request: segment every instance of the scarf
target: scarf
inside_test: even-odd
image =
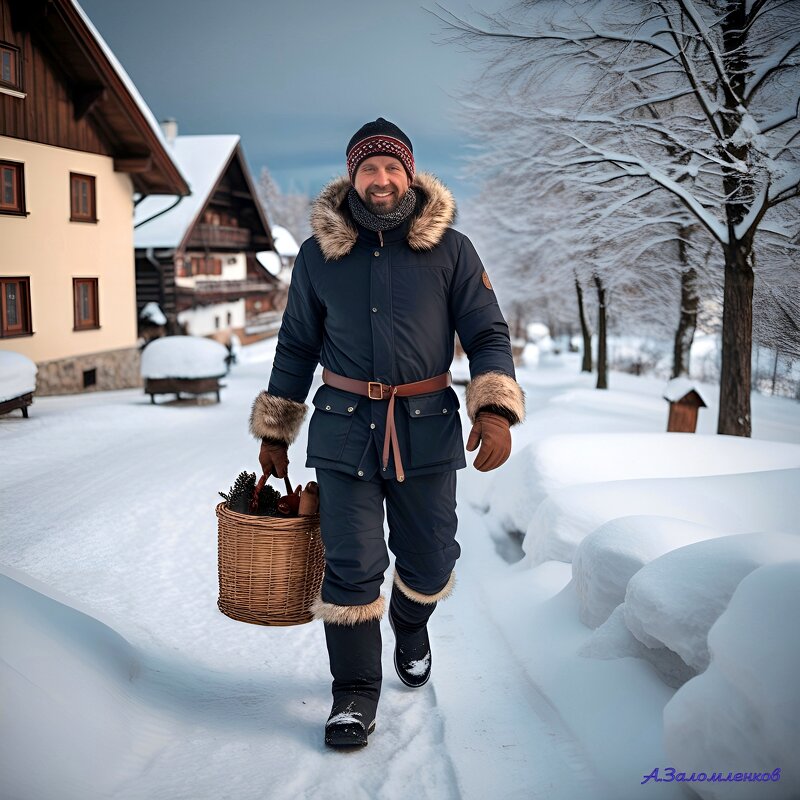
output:
[[[354,188],[351,188],[348,193],[348,201],[350,210],[356,222],[369,230],[376,231],[384,231],[397,227],[413,213],[416,207],[416,192],[410,187],[400,201],[396,209],[388,214],[375,214],[366,207]]]

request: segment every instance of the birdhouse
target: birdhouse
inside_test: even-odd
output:
[[[699,407],[707,407],[703,399],[691,381],[685,378],[675,378],[668,382],[665,392],[664,397],[669,403],[668,432],[688,432],[692,433],[696,431]]]

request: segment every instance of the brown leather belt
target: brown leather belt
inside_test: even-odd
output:
[[[338,389],[368,397],[373,400],[389,399],[387,413],[383,452],[383,469],[388,467],[390,441],[393,452],[397,478],[401,482],[405,480],[394,419],[394,404],[395,396],[413,396],[445,389],[451,385],[452,379],[449,371],[429,379],[393,386],[373,381],[366,381],[351,379],[331,372],[328,368],[323,368],[322,378],[324,383]]]

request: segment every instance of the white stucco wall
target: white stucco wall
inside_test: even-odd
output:
[[[243,298],[233,302],[223,303],[200,307],[178,313],[178,321],[188,326],[188,335],[205,336],[232,328],[245,328],[245,302]],[[227,313],[231,313],[231,323],[227,322]],[[219,325],[215,324],[218,319]]]

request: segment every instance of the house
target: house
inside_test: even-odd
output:
[[[227,340],[233,332],[243,337],[249,319],[263,312],[278,313],[285,303],[287,285],[262,264],[256,253],[267,253],[276,258],[274,241],[264,212],[260,203],[237,135],[177,135],[177,123],[169,120],[162,123],[170,153],[188,179],[193,195],[178,202],[171,198],[148,197],[137,205],[134,220],[136,259],[137,310],[139,314],[150,303],[157,303],[167,320],[167,330]]]
[[[159,126],[137,90],[77,2],[70,0],[0,0],[0,297],[0,349],[19,353],[37,363],[37,393],[42,395],[140,386],[132,222],[135,195],[187,196],[190,187],[170,155]]]

